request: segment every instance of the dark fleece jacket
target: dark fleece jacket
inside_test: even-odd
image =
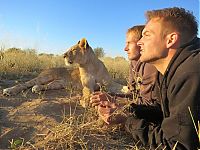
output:
[[[200,55],[200,38],[196,38],[178,49],[175,55],[170,62],[164,75],[158,74],[157,85],[157,96],[160,97],[161,105],[163,113],[163,119],[161,125],[152,126],[147,120],[143,119],[139,119],[132,116],[127,119],[126,123],[126,127],[127,131],[131,133],[135,141],[141,141],[145,145],[149,145],[153,149],[161,149],[165,148],[171,150],[176,143],[176,150],[196,150],[199,144],[197,131],[195,129],[195,124],[197,128],[198,120],[200,120]],[[194,120],[192,120],[190,113],[191,112]]]
[[[158,124],[162,120],[163,116],[160,106],[160,102],[156,96],[153,89],[154,89],[157,76],[158,72],[154,66],[147,63],[141,62],[137,60],[131,60],[129,74],[129,80],[128,84],[129,90],[130,93],[126,94],[119,94],[113,93],[113,95],[117,97],[118,102],[120,98],[125,97],[131,100],[132,104],[127,108],[128,112],[129,112],[138,118],[142,118],[145,119],[150,122]]]

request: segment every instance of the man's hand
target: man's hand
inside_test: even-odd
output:
[[[117,109],[121,109],[116,103],[107,101],[103,101],[99,104],[101,105],[98,105],[98,112],[99,116],[105,123],[110,124],[115,124],[124,123],[126,119],[126,116],[122,114],[124,112],[117,113],[116,111]]]
[[[111,102],[113,99],[109,94],[100,92],[95,92],[95,93],[91,95],[90,102],[91,106],[94,107],[98,106],[102,101],[107,101]]]

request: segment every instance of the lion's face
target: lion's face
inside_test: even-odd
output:
[[[88,44],[86,39],[81,39],[77,44],[68,49],[66,53],[64,53],[65,64],[69,66],[70,65],[75,64],[73,63],[84,64],[87,60],[86,53],[88,52],[88,48],[89,50],[90,48],[89,44]]]

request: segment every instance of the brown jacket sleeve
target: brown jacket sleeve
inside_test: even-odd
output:
[[[140,104],[149,105],[153,104],[154,102],[157,98],[155,96],[154,98],[153,89],[154,88],[158,72],[157,71],[155,67],[147,63],[143,63],[139,61],[132,61],[131,63],[129,77],[129,88],[133,95],[134,95],[133,98],[136,104]]]

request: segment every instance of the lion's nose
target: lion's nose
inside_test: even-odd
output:
[[[68,60],[68,63],[70,64],[74,63],[70,60]]]

